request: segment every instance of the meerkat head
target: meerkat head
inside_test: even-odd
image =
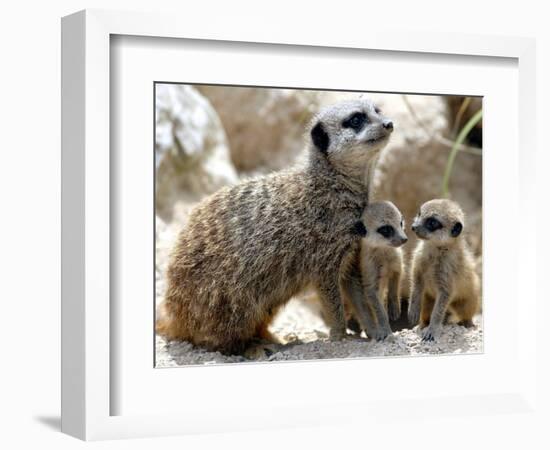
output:
[[[427,202],[422,205],[412,225],[412,229],[420,239],[426,240],[437,245],[449,245],[457,241],[463,230],[464,226],[464,213],[458,204],[450,200],[444,199],[436,199]]]
[[[363,98],[341,102],[323,109],[313,120],[310,133],[314,151],[319,152],[329,160],[331,164],[345,173],[353,175],[368,167],[370,162],[376,159],[381,151],[387,143],[394,127],[392,121],[383,115],[379,108],[374,105],[370,100]]]
[[[385,201],[370,203],[365,209],[362,216],[362,221],[364,224],[367,232],[363,239],[367,245],[375,247],[391,246],[395,247],[399,247],[407,242],[407,237],[404,230],[405,225],[403,216],[399,210],[392,202]]]

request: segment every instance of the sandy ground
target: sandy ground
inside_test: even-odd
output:
[[[193,346],[186,342],[167,341],[160,337],[156,336],[156,357],[157,367],[174,367],[178,366],[259,361],[278,361],[324,359],[355,358],[391,356],[401,356],[435,354],[450,354],[479,353],[483,351],[483,333],[481,316],[475,317],[476,328],[468,329],[455,325],[446,325],[440,339],[434,343],[422,343],[419,328],[409,329],[403,327],[403,321],[392,324],[395,333],[382,342],[378,342],[357,336],[338,342],[327,341],[328,330],[316,312],[308,303],[296,299],[291,301],[276,318],[270,330],[285,345],[256,346],[251,352],[254,356],[226,356],[216,352],[209,352]]]

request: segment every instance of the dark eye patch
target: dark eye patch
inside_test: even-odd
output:
[[[393,227],[389,225],[385,225],[380,227],[377,229],[377,232],[385,238],[390,238],[394,235],[395,231]]]
[[[426,229],[430,232],[433,232],[442,228],[443,228],[443,226],[440,221],[433,217],[430,217],[425,220],[424,225]]]
[[[353,233],[358,235],[362,237],[364,237],[366,236],[368,232],[365,226],[362,221],[358,221],[354,224],[353,229]]]
[[[359,132],[364,126],[367,121],[367,115],[362,112],[356,112],[350,116],[342,122],[342,128],[352,128],[355,132]]]

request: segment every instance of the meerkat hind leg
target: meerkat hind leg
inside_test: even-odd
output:
[[[475,327],[474,321],[470,319],[466,319],[459,322],[457,323],[460,325],[466,328],[471,328]]]
[[[345,319],[343,299],[341,297],[338,279],[328,276],[320,280],[317,286],[317,290],[319,295],[324,312],[324,316],[330,331],[330,340],[341,340],[347,337],[346,324]]]
[[[270,324],[272,323],[274,318],[277,314],[281,308],[281,306],[277,307],[271,308],[266,316],[262,322],[258,326],[256,330],[256,339],[270,343],[279,344],[283,344],[269,329]]]
[[[456,316],[458,324],[468,328],[474,327],[473,318],[477,311],[478,310],[476,302],[470,299],[463,298],[455,300],[452,304],[451,308]]]
[[[280,351],[284,346],[283,344],[278,344],[272,341],[268,341],[260,339],[253,339],[246,348],[243,354],[247,359],[256,360],[263,360],[267,359],[274,354]]]
[[[388,313],[390,321],[397,321],[401,316],[401,301],[399,296],[399,292],[400,274],[396,272],[391,275],[388,284],[388,293],[387,297],[388,301]]]
[[[284,344],[269,330],[269,326],[280,308],[271,309],[262,322],[260,323],[256,329],[255,337],[251,340],[244,352],[245,357],[252,360],[263,360],[280,351]]]
[[[424,301],[425,292],[424,291],[424,285],[422,277],[415,271],[413,278],[414,282],[411,290],[410,297],[408,301],[407,312],[407,318],[410,326],[413,327],[418,324],[421,318],[421,313],[422,305]]]
[[[435,302],[435,298],[429,295],[425,294],[422,300],[420,318],[420,328],[424,328],[428,326],[430,322],[430,319]]]

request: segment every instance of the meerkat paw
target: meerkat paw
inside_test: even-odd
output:
[[[346,339],[348,336],[346,331],[344,327],[344,329],[336,328],[334,328],[330,330],[329,339],[331,341],[340,341]]]
[[[392,335],[392,331],[390,327],[389,326],[387,327],[379,327],[375,330],[373,332],[370,336],[373,339],[377,341],[382,341],[386,339],[387,337]]]
[[[470,328],[475,327],[475,325],[472,320],[468,319],[467,320],[463,320],[459,322],[458,321],[458,325],[460,325],[466,328]]]
[[[267,354],[263,351],[265,350],[259,346],[251,346],[246,349],[243,356],[247,359],[252,360],[260,360],[265,359],[266,355]]]
[[[408,314],[408,320],[410,325],[413,326],[417,324],[418,324],[420,317],[420,305],[410,304],[409,303]]]
[[[265,360],[280,350],[281,345],[276,344],[272,343],[256,343],[251,345],[246,349],[244,353],[244,357],[251,360]]]
[[[432,342],[438,339],[441,333],[441,328],[439,327],[434,327],[430,325],[427,326],[427,327],[423,329],[422,334],[422,341],[425,342]]]
[[[390,302],[388,306],[388,314],[390,321],[394,321],[398,320],[401,316],[401,307],[400,302]]]

